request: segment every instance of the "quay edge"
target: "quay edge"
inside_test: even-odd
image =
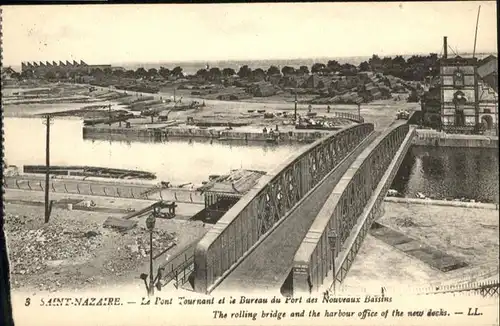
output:
[[[453,134],[447,134],[438,132],[434,130],[417,129],[416,134],[413,140],[412,144],[416,146],[446,147],[476,148],[490,148],[494,149],[499,147],[498,136],[473,135]]]
[[[202,138],[207,139],[257,141],[267,141],[271,140],[284,141],[311,142],[326,136],[330,132],[320,131],[281,131],[273,136],[268,133],[231,130],[217,130],[209,129],[187,128],[148,129],[111,127],[105,127],[83,126],[83,137],[91,139],[100,139],[106,136],[120,136],[128,139],[149,138],[165,138],[169,137],[188,138]]]

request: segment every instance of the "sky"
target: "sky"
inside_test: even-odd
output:
[[[83,60],[89,64],[107,64],[133,62],[146,62],[281,59],[334,57],[429,53],[441,53],[443,36],[448,36],[449,45],[460,52],[472,52],[478,6],[481,10],[476,52],[497,52],[496,1],[445,2],[430,2],[308,3],[208,4],[76,5],[3,6],[3,66],[18,65],[24,61],[48,61]]]

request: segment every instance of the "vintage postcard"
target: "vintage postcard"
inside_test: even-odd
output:
[[[15,325],[334,325],[498,325],[499,283],[499,188],[497,7],[494,1],[413,2],[63,5],[3,6],[1,12],[3,164],[3,231],[6,239],[12,312]]]

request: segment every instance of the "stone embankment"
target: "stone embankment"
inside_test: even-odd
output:
[[[470,208],[474,208],[487,209],[498,210],[499,206],[498,204],[489,203],[467,202],[456,200],[452,201],[446,200],[437,200],[426,198],[427,199],[409,198],[387,197],[385,199],[386,202],[402,203],[411,204],[431,205],[440,206],[448,206]]]
[[[413,140],[413,145],[421,146],[452,147],[481,148],[499,148],[498,136],[469,135],[449,134],[437,132],[438,131],[432,130],[418,129],[416,135]]]

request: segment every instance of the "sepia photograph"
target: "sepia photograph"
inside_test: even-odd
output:
[[[3,175],[3,222],[13,317],[15,325],[78,325],[197,324],[344,324],[493,325],[499,323],[499,162],[497,5],[496,1],[149,4],[97,4],[1,6],[1,88]]]

